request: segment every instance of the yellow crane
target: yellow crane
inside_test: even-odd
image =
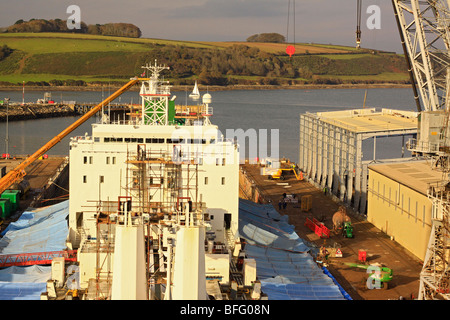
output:
[[[54,146],[74,130],[103,108],[102,107],[115,99],[130,88],[140,80],[149,80],[134,77],[127,83],[85,114],[76,121],[53,138],[33,154],[30,156],[16,167],[8,172],[4,177],[0,179],[0,195],[13,184],[21,181],[26,174],[25,169],[27,167],[36,160],[43,155]]]

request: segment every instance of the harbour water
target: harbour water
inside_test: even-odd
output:
[[[363,108],[366,89],[287,89],[285,90],[246,90],[218,91],[210,92],[212,99],[213,114],[211,121],[217,125],[226,138],[233,138],[226,135],[227,129],[237,130],[242,129],[245,133],[253,130],[259,134],[257,138],[262,138],[259,129],[266,129],[268,133],[267,141],[271,141],[271,133],[279,132],[279,156],[288,158],[294,161],[298,161],[299,143],[299,114]],[[10,154],[31,154],[64,129],[75,121],[78,117],[66,117],[9,122],[8,128],[9,144],[8,150]],[[367,89],[365,108],[386,108],[413,111],[417,111],[411,89],[390,88],[392,89]],[[52,92],[52,98],[56,101],[99,102],[110,94],[109,90],[95,92],[91,91],[58,91]],[[401,142],[396,141],[391,138],[389,142],[377,141],[377,158],[401,157]],[[51,155],[69,155],[69,137],[66,137],[47,153]],[[99,120],[93,117],[68,136],[80,136],[91,132],[91,124]],[[14,102],[22,102],[22,91],[0,91],[0,100],[8,97]],[[139,97],[137,92],[126,92],[116,100],[126,103],[139,103]],[[44,90],[25,92],[25,102],[34,102],[43,97]],[[0,154],[5,152],[6,123],[2,122],[0,126]],[[177,97],[176,104],[192,104],[188,97],[189,92],[173,92]],[[365,148],[363,159],[372,159],[372,148],[369,141]],[[248,151],[241,149],[241,157],[248,156]],[[268,156],[272,156],[269,148]]]

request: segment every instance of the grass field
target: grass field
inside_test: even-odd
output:
[[[223,47],[229,47],[233,45],[245,45],[251,47],[255,47],[263,51],[276,54],[285,54],[287,44],[279,43],[263,43],[241,42],[199,42],[202,44],[206,44],[210,46]],[[351,52],[353,48],[346,47],[334,46],[326,47],[328,46],[309,44],[300,43],[294,45],[297,54],[304,54],[308,53],[315,54],[339,54]]]
[[[352,47],[334,45],[295,43],[296,54],[291,61],[285,52],[287,44],[271,43],[229,42],[199,42],[141,38],[129,38],[82,34],[60,33],[0,33],[0,46],[6,45],[14,50],[10,56],[0,61],[0,82],[19,84],[23,82],[48,82],[52,80],[81,80],[87,82],[108,82],[123,81],[141,72],[141,66],[154,49],[168,46],[185,47],[196,49],[216,49],[223,50],[234,45],[243,45],[257,48],[261,51],[277,56],[284,62],[301,69],[310,68],[309,77],[335,79],[342,81],[404,81],[408,79],[406,71],[398,71],[398,62],[394,62],[392,68],[386,68],[382,66],[399,57],[389,54],[372,55],[367,51],[362,50],[358,51]],[[256,81],[262,77],[255,76],[227,75],[229,79]],[[309,81],[303,74],[291,80]],[[192,81],[192,75],[184,79]],[[280,81],[287,80],[281,76]]]

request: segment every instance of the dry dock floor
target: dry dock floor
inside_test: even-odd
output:
[[[40,192],[45,186],[50,178],[55,175],[57,169],[61,166],[65,159],[65,157],[59,156],[49,156],[49,158],[36,160],[25,169],[26,173],[25,179],[29,180],[30,186],[30,190],[25,197],[21,197],[20,204],[20,210],[18,210],[16,214],[12,214],[9,218],[4,220],[1,226],[1,230],[3,230],[9,222],[17,220],[22,212],[28,208],[32,201],[34,196]],[[18,157],[15,159],[0,159],[0,168],[6,165],[6,172],[7,172],[13,169],[25,159]]]
[[[324,223],[331,231],[332,227],[332,217],[340,205],[311,184],[305,181],[299,181],[292,175],[288,175],[284,181],[276,180],[268,180],[266,176],[260,175],[260,165],[244,164],[243,169],[255,183],[266,200],[271,200],[275,208],[283,215],[288,215],[290,224],[295,226],[295,230],[299,237],[318,247],[323,246],[340,248],[343,254],[342,258],[330,258],[328,269],[339,283],[354,300],[396,300],[401,297],[406,300],[418,297],[421,270],[423,262],[414,256],[400,245],[359,215],[348,211],[354,230],[354,238],[346,238],[332,232],[329,239],[321,239],[305,225],[306,218],[315,218]],[[344,265],[344,262],[358,263],[358,253],[360,249],[367,251],[367,263],[381,263],[393,270],[393,280],[390,281],[387,289],[367,289],[365,282],[367,278],[366,270]],[[312,207],[310,211],[306,212],[301,211],[300,204],[288,203],[286,209],[279,209],[278,203],[284,193],[289,194],[295,194],[298,199],[307,194],[312,196]]]

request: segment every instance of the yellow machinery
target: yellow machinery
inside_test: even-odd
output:
[[[298,168],[293,166],[292,168],[281,168],[277,170],[278,171],[268,176],[269,180],[276,179],[285,180],[285,173],[294,172],[296,179],[300,181],[303,180],[303,174]]]
[[[94,115],[110,102],[114,100],[124,92],[130,88],[140,80],[149,80],[147,79],[140,79],[136,77],[129,80],[130,81],[103,101],[93,108],[79,119],[53,138],[33,154],[21,163],[15,168],[8,172],[4,177],[0,179],[0,194],[10,187],[13,183],[20,182],[26,174],[25,169],[27,167],[44,154],[74,130]]]

